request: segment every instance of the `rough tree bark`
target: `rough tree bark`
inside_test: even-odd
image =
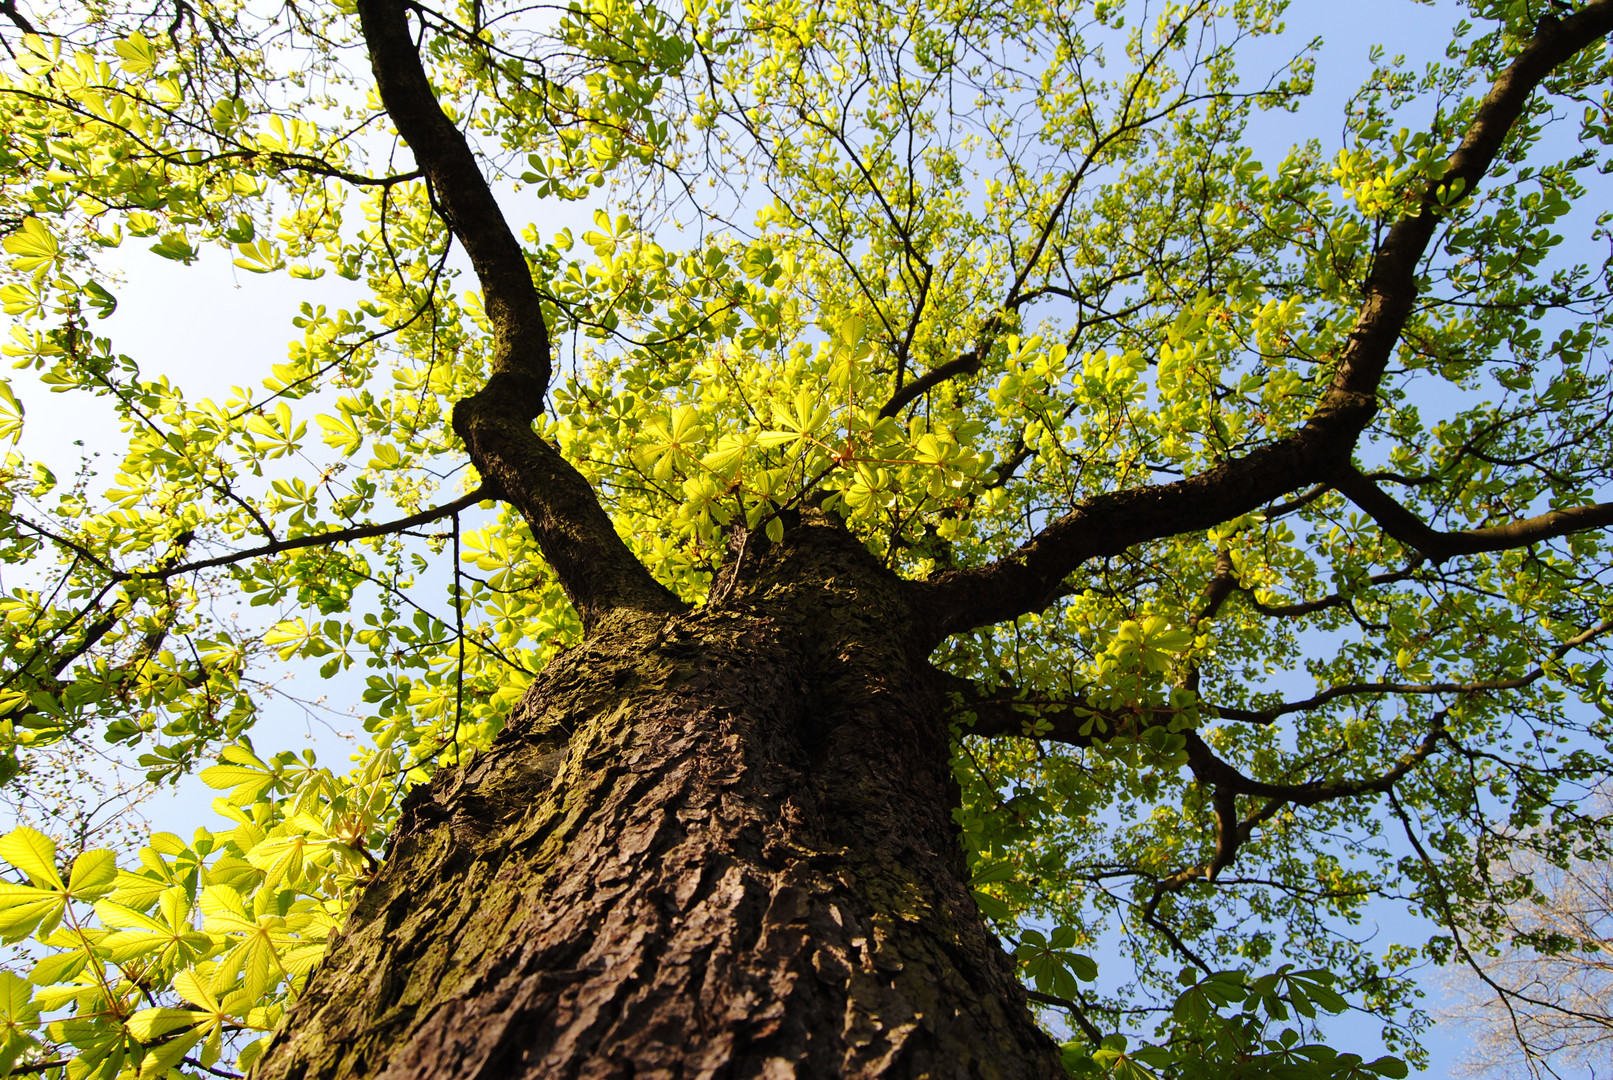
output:
[[[356,0],[381,99],[418,161],[481,283],[496,345],[489,384],[455,409],[454,424],[487,487],[519,509],[583,620],[586,640],[544,670],[490,751],[411,794],[387,862],[256,1069],[259,1078],[934,1077],[1005,1078],[1062,1076],[1056,1046],[1035,1026],[1010,961],[975,909],[951,812],[958,799],[950,769],[945,694],[958,686],[925,659],[945,636],[1043,609],[1083,561],[1236,517],[1303,486],[1333,486],[1426,556],[1516,546],[1613,520],[1607,505],[1456,535],[1423,527],[1350,467],[1356,440],[1375,412],[1379,385],[1415,299],[1418,266],[1445,206],[1431,183],[1419,207],[1389,229],[1379,247],[1354,332],[1308,423],[1284,437],[1189,480],[1091,496],[996,563],[902,583],[826,517],[807,512],[776,545],[752,533],[704,608],[689,610],[633,559],[583,478],[532,430],[550,374],[550,342],[531,274],[466,141],[437,103],[410,31],[405,0]],[[1575,52],[1613,30],[1613,0],[1599,0],[1547,24],[1496,80],[1441,181],[1477,186],[1537,84]],[[1202,747],[1193,767],[1227,805],[1257,788]],[[1220,813],[1228,862],[1242,825]]]
[[[490,751],[413,793],[385,867],[256,1074],[269,1077],[1050,1077],[1062,1075],[1056,1045],[1034,1025],[1009,960],[976,911],[951,810],[956,802],[940,681],[927,663],[898,582],[843,531],[818,518],[790,529],[781,545],[750,544],[726,601],[691,613],[610,618],[544,672]]]

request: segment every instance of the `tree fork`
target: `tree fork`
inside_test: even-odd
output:
[[[669,617],[620,612],[545,669],[490,750],[411,794],[389,858],[257,1068],[262,1080],[319,1077],[1061,1077],[1057,1047],[1035,1025],[1009,959],[977,914],[952,813],[958,796],[950,770],[943,688],[925,660],[895,579],[845,533],[819,519],[791,530],[779,546],[753,540],[738,587],[723,604]]]

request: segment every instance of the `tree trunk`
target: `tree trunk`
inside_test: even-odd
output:
[[[893,577],[842,531],[815,517],[772,546],[751,539],[714,604],[671,618],[615,615],[542,673],[490,750],[410,795],[388,859],[255,1073],[268,1078],[875,1077],[1062,1077],[1055,1044],[1035,1027],[1008,959],[975,910],[951,810],[956,804],[942,694]]]

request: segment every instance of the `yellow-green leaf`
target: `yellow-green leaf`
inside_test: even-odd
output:
[[[68,890],[75,898],[92,899],[104,895],[112,890],[117,879],[118,871],[115,854],[109,850],[99,849],[81,853],[75,861],[69,879]]]
[[[19,826],[0,839],[0,856],[27,875],[38,887],[65,890],[65,886],[55,865],[56,849],[54,842],[38,831],[26,826]]]
[[[35,217],[26,217],[18,230],[3,240],[3,249],[14,256],[13,265],[23,272],[30,272],[53,263],[60,251],[57,241],[42,221]]]

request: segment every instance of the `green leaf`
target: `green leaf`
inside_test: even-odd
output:
[[[970,885],[975,886],[1013,880],[1017,875],[1017,869],[1012,863],[986,863],[977,868],[970,879]]]
[[[285,268],[286,262],[277,246],[269,240],[261,239],[239,243],[236,247],[241,256],[234,260],[234,265],[254,273],[262,274]]]
[[[65,891],[66,887],[55,865],[56,847],[52,840],[31,827],[19,826],[0,839],[0,856],[27,875],[39,888]]]
[[[19,271],[30,272],[49,266],[55,261],[59,253],[59,245],[42,220],[35,217],[26,217],[15,232],[5,238],[3,242],[4,250],[13,255],[13,264]]]
[[[0,969],[0,1022],[9,1033],[20,1027],[29,1027],[37,1023],[40,1017],[39,1009],[33,1005],[33,985],[8,970]]]
[[[32,1033],[40,1021],[40,1009],[32,999],[32,986],[10,971],[0,969],[0,1075],[8,1074],[19,1057],[38,1044]]]
[[[105,850],[92,850],[81,853],[74,862],[68,884],[68,890],[75,898],[92,899],[111,891],[118,876],[115,853]]]
[[[29,981],[41,986],[70,981],[82,971],[91,960],[90,954],[83,949],[74,949],[47,956],[36,963],[29,977]]]
[[[202,1032],[193,1028],[168,1041],[148,1050],[141,1064],[139,1075],[142,1080],[153,1080],[166,1074],[178,1065],[202,1039]]]
[[[152,70],[156,62],[156,52],[150,41],[142,33],[134,32],[124,39],[114,42],[114,51],[122,60],[122,68],[131,74],[142,75]]]
[[[200,779],[214,789],[234,788],[231,799],[241,805],[249,805],[273,785],[275,777],[271,773],[240,765],[220,764],[203,769],[199,774]]]
[[[162,236],[158,243],[151,245],[149,250],[166,259],[188,263],[197,258],[197,252],[183,233],[167,233]]]
[[[63,893],[0,882],[0,941],[13,942],[36,932],[47,934],[56,926],[65,910],[67,899]]]
[[[998,922],[1010,922],[1014,916],[1013,909],[1005,902],[989,893],[979,890],[972,890],[973,897],[982,914],[988,919]]]
[[[16,397],[8,380],[0,378],[0,439],[9,437],[13,444],[19,441],[23,431],[24,407]]]

